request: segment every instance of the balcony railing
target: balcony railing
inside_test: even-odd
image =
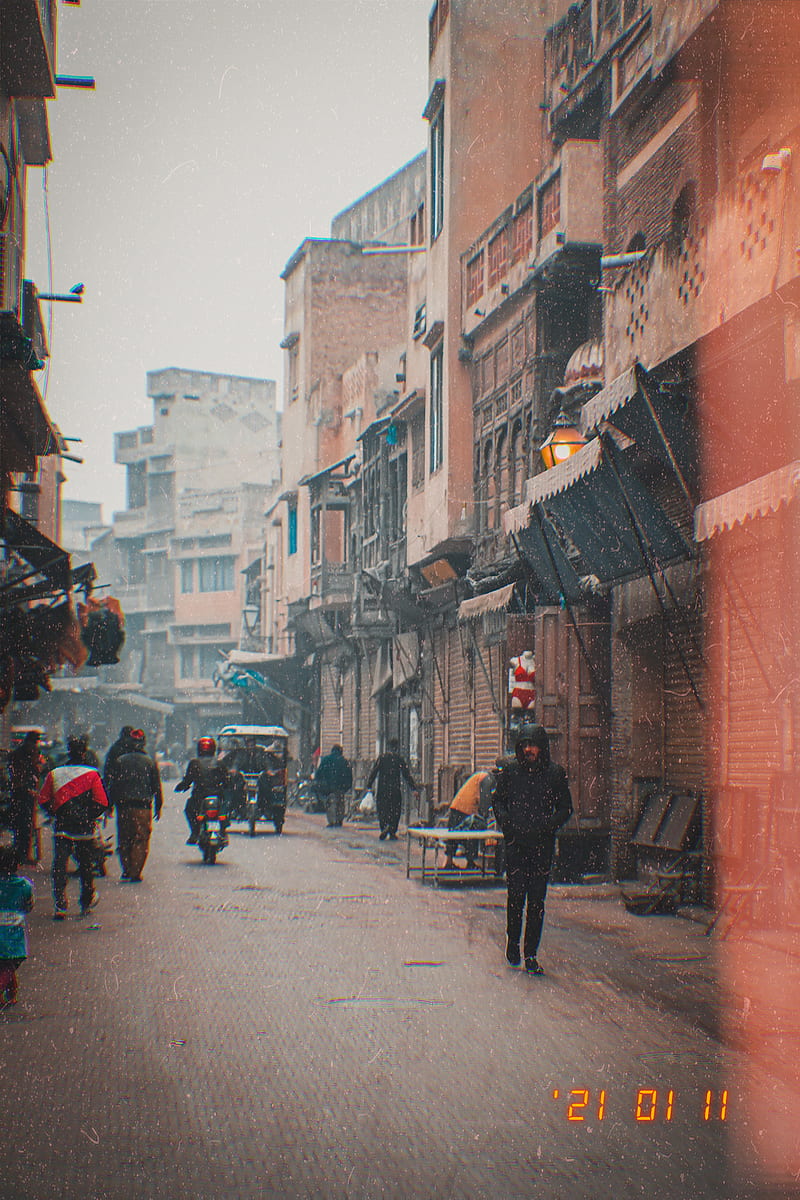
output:
[[[340,607],[352,601],[354,589],[354,571],[350,563],[326,562],[311,565],[311,607]]]
[[[462,285],[463,333],[469,337],[487,317],[532,278],[533,274],[565,250],[592,248],[599,256],[603,239],[602,153],[600,143],[592,140],[573,139],[564,143],[537,181],[529,185],[511,206],[503,212],[462,257]]]

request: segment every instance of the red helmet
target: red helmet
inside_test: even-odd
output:
[[[213,756],[216,752],[216,743],[213,737],[203,737],[198,740],[197,747],[198,756]]]

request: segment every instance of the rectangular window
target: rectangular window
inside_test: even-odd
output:
[[[430,430],[429,453],[429,470],[431,474],[441,466],[443,459],[443,344],[438,347],[431,355],[430,370]]]
[[[229,591],[233,590],[233,576],[235,560],[231,557],[198,559],[198,591],[203,592],[210,592]]]
[[[513,247],[512,254],[514,263],[525,260],[531,253],[533,233],[532,222],[532,204],[528,203],[519,211],[514,219],[513,228]]]
[[[190,646],[179,646],[179,670],[181,679],[188,679],[195,677],[195,648]]]
[[[296,504],[290,504],[288,510],[288,526],[287,530],[288,544],[288,554],[293,555],[297,553],[298,539],[298,531],[297,508]]]
[[[181,593],[185,594],[193,592],[194,584],[194,564],[193,560],[185,560],[180,562],[180,583]]]
[[[560,224],[560,172],[557,171],[539,192],[539,239],[543,238]]]
[[[614,100],[619,101],[647,72],[652,56],[652,45],[651,32],[648,28],[625,50],[618,57],[612,66],[613,92]]]
[[[495,385],[495,363],[494,352],[490,351],[481,361],[481,395],[484,396],[493,390]]]
[[[424,412],[412,417],[411,426],[412,460],[412,489],[423,488],[425,475],[424,460],[425,439]]]
[[[468,308],[474,307],[483,294],[484,288],[484,252],[482,248],[479,253],[468,262],[466,268],[466,303]]]
[[[127,464],[127,509],[136,509],[145,507],[147,498],[146,461]]]
[[[524,326],[521,324],[511,332],[511,361],[512,373],[521,369],[523,365],[525,356],[525,341]]]
[[[448,0],[437,0],[434,6],[429,19],[429,56],[432,55],[438,40],[440,34],[448,18],[450,5]]]
[[[602,30],[608,30],[616,27],[618,23],[620,14],[620,0],[600,0],[599,9],[599,23]]]
[[[430,132],[431,219],[431,245],[437,239],[443,227],[444,211],[444,105],[442,104],[431,121]]]
[[[211,679],[216,669],[220,666],[222,659],[218,649],[215,645],[204,644],[197,647],[199,667],[198,672],[200,678],[207,679]]]
[[[288,351],[288,387],[290,404],[298,399],[298,344],[293,344]]]
[[[510,372],[510,355],[509,342],[507,336],[498,343],[496,351],[496,386],[500,386],[506,382]]]
[[[488,283],[490,288],[496,285],[507,272],[509,263],[508,258],[509,240],[507,226],[489,242],[488,253]]]
[[[425,207],[423,202],[418,208],[414,214],[412,214],[410,221],[410,233],[409,244],[415,246],[424,244],[425,236],[425,224],[424,217]]]
[[[415,315],[412,335],[415,340],[421,337],[426,331],[427,326],[426,317],[426,302],[423,302],[415,311]]]

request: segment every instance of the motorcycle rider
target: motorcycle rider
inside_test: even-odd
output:
[[[175,787],[175,791],[191,791],[184,810],[190,831],[186,845],[197,845],[201,824],[201,814],[205,800],[210,796],[215,795],[221,797],[227,781],[227,772],[225,766],[216,759],[217,746],[213,737],[201,737],[197,743],[197,756],[189,760],[183,779]]]

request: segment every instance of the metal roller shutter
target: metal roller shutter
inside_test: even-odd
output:
[[[371,649],[367,649],[361,660],[360,689],[360,708],[358,734],[358,746],[354,755],[360,763],[363,777],[367,775],[377,755],[376,731],[377,727],[377,700],[371,696],[372,683],[369,667]],[[360,783],[360,775],[356,781]]]
[[[779,522],[762,520],[756,545],[743,528],[727,533],[725,585],[718,585],[719,647],[723,694],[720,705],[719,754],[722,781],[729,785],[751,788],[766,783],[771,773],[780,769],[781,707],[773,702],[788,681],[786,665],[780,666],[775,653],[780,643],[780,612],[776,604],[776,565],[780,560]]]
[[[476,769],[488,769],[503,750],[503,723],[496,710],[495,699],[502,705],[506,691],[503,661],[504,646],[485,646],[480,630],[476,629],[475,661],[473,668],[474,692],[474,737]],[[491,689],[487,678],[487,673],[491,681]]]
[[[354,666],[350,664],[343,679],[343,714],[342,743],[344,751],[346,757],[350,758],[354,755],[355,747],[356,724],[355,719],[356,702],[355,689],[357,678]]]
[[[327,754],[332,745],[339,741],[339,704],[337,694],[337,686],[339,673],[337,665],[322,661],[320,665],[320,748],[323,754]]]
[[[446,761],[446,724],[449,708],[447,690],[447,650],[445,630],[436,630],[432,636],[430,661],[426,664],[428,668],[426,685],[435,705],[435,711],[431,712],[432,722],[433,763],[434,779],[439,769]]]
[[[449,632],[449,660],[448,679],[449,705],[449,736],[448,759],[449,764],[456,767],[471,768],[471,747],[472,741],[471,718],[471,697],[469,689],[469,672],[462,644],[462,635],[457,627]],[[464,630],[465,644],[468,635]]]
[[[686,622],[680,621],[671,613],[670,618],[673,637],[664,637],[664,693],[665,755],[664,766],[666,787],[703,792],[706,786],[704,714],[696,699],[675,643],[679,644],[693,681],[702,699],[705,688],[705,670],[699,651],[702,641],[702,630],[699,614],[686,612]]]

